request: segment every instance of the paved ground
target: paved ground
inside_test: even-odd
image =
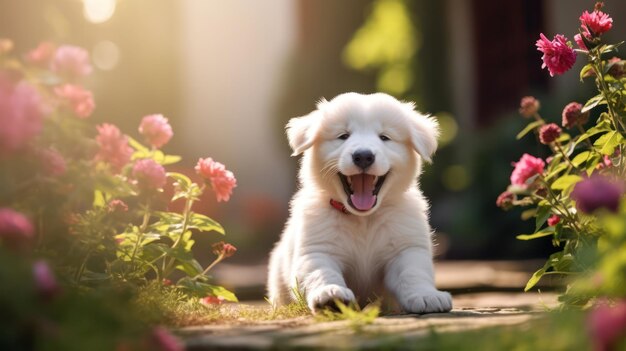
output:
[[[557,305],[556,293],[522,293],[521,289],[533,270],[539,266],[539,262],[445,262],[437,265],[437,284],[442,289],[454,292],[454,309],[451,313],[419,315],[390,315],[378,317],[372,324],[356,327],[345,321],[320,322],[311,317],[304,317],[277,321],[255,322],[245,322],[234,325],[211,325],[185,328],[179,331],[186,341],[188,350],[250,350],[273,349],[378,349],[386,347],[393,343],[414,343],[433,332],[446,333],[496,326],[523,324],[535,318],[548,308]],[[239,291],[243,289],[258,294],[263,280],[263,266],[240,268],[226,266],[220,274],[240,282],[228,282]],[[252,305],[265,303],[258,301],[247,301]]]

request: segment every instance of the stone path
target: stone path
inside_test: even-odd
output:
[[[182,328],[178,332],[186,342],[188,350],[254,350],[277,349],[375,349],[387,348],[391,345],[411,345],[434,332],[443,334],[506,325],[516,325],[526,323],[540,315],[547,308],[557,306],[556,293],[522,293],[521,289],[533,270],[538,266],[538,262],[447,262],[437,266],[438,284],[440,288],[454,292],[454,310],[449,313],[418,315],[390,315],[378,317],[372,324],[355,327],[348,321],[319,322],[312,317],[304,317],[275,321],[249,322],[233,325],[211,325]],[[247,304],[264,304],[258,300]],[[259,270],[255,276],[258,280]]]

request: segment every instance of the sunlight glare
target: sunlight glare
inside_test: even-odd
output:
[[[83,0],[83,6],[84,14],[86,19],[93,23],[102,23],[108,21],[113,15],[115,11],[116,7],[116,0]]]

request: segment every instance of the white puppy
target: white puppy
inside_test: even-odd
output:
[[[299,175],[301,188],[291,201],[291,214],[281,238],[270,256],[268,291],[270,301],[278,306],[294,299],[293,288],[297,286],[306,298],[308,305],[314,312],[333,304],[334,300],[364,302],[371,298],[390,292],[405,311],[412,313],[445,312],[452,308],[451,295],[435,289],[432,256],[431,229],[428,222],[428,204],[418,187],[417,179],[421,171],[421,159],[429,162],[437,146],[438,126],[436,120],[416,112],[413,104],[401,102],[388,95],[380,93],[368,95],[345,93],[329,101],[322,100],[315,111],[306,116],[291,119],[287,125],[288,138],[295,155],[304,154]]]

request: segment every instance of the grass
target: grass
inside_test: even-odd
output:
[[[338,311],[324,310],[314,316],[309,309],[304,294],[294,287],[295,302],[282,306],[272,306],[269,302],[265,305],[256,305],[236,304],[204,305],[196,298],[191,298],[175,288],[163,286],[155,283],[146,286],[140,289],[136,301],[142,316],[149,323],[160,323],[175,327],[214,324],[252,324],[260,322],[295,319],[301,317],[313,317],[296,321],[292,321],[294,324],[329,321],[346,320],[352,329],[359,330],[364,326],[372,323],[380,313],[379,304],[373,303],[362,309],[353,304],[346,305],[336,300]]]

